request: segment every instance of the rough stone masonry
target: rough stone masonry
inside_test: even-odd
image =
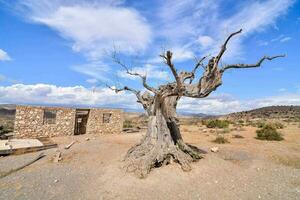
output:
[[[78,125],[80,121],[77,116],[77,111],[82,109],[59,107],[30,106],[22,106],[18,105],[16,108],[16,112],[14,128],[14,137],[19,138],[31,138],[50,137],[71,135],[75,135],[75,130]],[[84,109],[88,111],[87,121],[84,125],[84,132],[79,134],[104,134],[121,133],[123,125],[123,111],[119,109],[109,109],[92,108],[88,109]]]

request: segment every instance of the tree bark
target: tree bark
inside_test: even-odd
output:
[[[201,159],[200,152],[196,148],[192,148],[183,142],[179,127],[176,121],[176,106],[179,99],[178,97],[170,97],[163,99],[157,95],[154,98],[152,109],[150,112],[147,132],[141,142],[130,149],[125,156],[125,160],[127,171],[134,172],[140,177],[145,178],[152,168],[158,167],[169,164],[173,161],[179,163],[184,171],[189,171],[191,168],[189,163]]]

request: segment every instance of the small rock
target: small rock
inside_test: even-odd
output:
[[[54,183],[57,183],[59,181],[56,179],[55,178]]]
[[[89,141],[91,139],[89,138],[85,138],[86,141]]]
[[[60,151],[58,150],[57,149],[55,156],[54,154],[53,162],[57,163],[62,160],[62,156]]]
[[[219,149],[218,147],[213,147],[212,146],[211,151],[216,153],[217,151],[218,153]]]

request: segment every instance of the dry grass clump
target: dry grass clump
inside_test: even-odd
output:
[[[194,125],[198,126],[201,122],[201,119],[196,117],[192,117],[194,118],[180,118],[179,120],[181,125],[185,125],[190,126]]]
[[[131,120],[126,119],[123,124],[123,128],[133,128],[133,124]]]
[[[281,134],[281,133],[278,132],[275,126],[269,125],[265,125],[264,127],[256,131],[257,135],[256,139],[265,140],[274,141],[278,141],[283,140],[283,138]]]
[[[229,143],[229,141],[221,135],[218,135],[215,140],[211,141],[219,144],[221,144]]]

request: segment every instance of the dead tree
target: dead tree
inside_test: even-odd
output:
[[[160,86],[156,88],[150,86],[147,82],[147,76],[132,71],[115,56],[113,56],[114,61],[125,69],[126,73],[130,75],[140,77],[143,85],[147,90],[145,93],[126,86],[122,88],[117,88],[109,87],[116,92],[125,91],[129,91],[135,94],[137,98],[137,102],[142,105],[149,117],[148,129],[146,134],[140,143],[129,149],[124,159],[128,171],[135,172],[139,177],[144,177],[149,173],[152,168],[169,164],[172,161],[179,163],[184,171],[191,171],[190,163],[198,160],[202,158],[198,151],[185,143],[182,138],[177,122],[176,115],[176,106],[181,97],[204,98],[219,87],[222,83],[222,77],[225,71],[234,68],[249,68],[260,67],[264,60],[272,60],[279,57],[283,57],[285,55],[279,55],[271,57],[267,56],[262,57],[256,64],[235,64],[219,66],[220,61],[226,50],[228,43],[232,37],[242,32],[242,29],[231,34],[225,41],[217,55],[209,58],[207,64],[204,64],[206,57],[199,59],[191,71],[182,71],[178,73],[172,60],[173,55],[171,51],[167,51],[160,56],[171,71],[175,81]],[[202,77],[196,81],[196,72],[201,67],[205,68]]]

